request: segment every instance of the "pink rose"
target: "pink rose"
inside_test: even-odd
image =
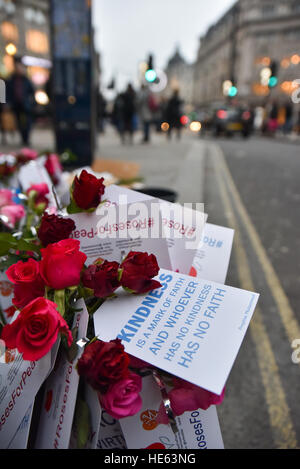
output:
[[[0,208],[0,215],[6,216],[8,220],[6,224],[10,227],[12,226],[14,227],[18,221],[24,217],[25,215],[25,210],[23,206],[21,205],[15,204],[11,204]]]
[[[168,394],[173,412],[177,416],[181,415],[186,411],[192,411],[200,409],[207,410],[212,405],[217,405],[221,404],[224,398],[225,388],[223,390],[220,396],[179,378],[173,378],[174,387]],[[168,423],[168,420],[163,403],[161,404],[157,418],[157,422],[164,424]]]
[[[117,419],[123,418],[134,415],[139,412],[142,406],[142,400],[139,394],[142,388],[142,381],[141,377],[131,372],[128,377],[110,385],[107,392],[103,395],[100,395],[100,402],[102,406],[108,414]]]
[[[14,204],[13,199],[12,201],[13,196],[13,192],[7,189],[0,189],[0,207],[8,205]]]
[[[22,148],[19,153],[18,156],[20,160],[25,161],[35,160],[38,156],[38,152],[32,149],[28,148]]]

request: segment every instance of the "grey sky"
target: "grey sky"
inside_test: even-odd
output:
[[[155,56],[155,65],[161,68],[165,67],[167,60],[173,53],[177,44],[185,58],[189,61],[195,60],[200,35],[213,23],[233,4],[236,0],[94,0],[93,16],[96,29],[96,46],[101,53],[101,63],[103,71],[103,81],[105,85],[114,75],[117,79],[118,89],[123,88],[129,81],[136,82],[139,62],[145,60],[151,51]]]

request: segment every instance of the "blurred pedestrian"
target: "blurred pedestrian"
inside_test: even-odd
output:
[[[268,124],[268,133],[271,135],[275,135],[276,131],[277,133],[278,125],[278,106],[276,102],[273,102],[271,108],[269,115]]]
[[[285,106],[285,122],[283,126],[283,130],[284,134],[290,134],[293,128],[293,107],[291,103],[287,103]]]
[[[172,96],[167,103],[165,111],[165,120],[169,125],[168,133],[167,134],[170,140],[173,130],[175,129],[177,133],[177,138],[179,139],[181,135],[181,131],[182,125],[180,120],[182,113],[182,107],[183,103],[179,96],[179,90],[175,90]]]
[[[19,132],[20,132],[23,144],[29,147],[29,141],[33,118],[34,100],[34,89],[31,82],[26,75],[26,69],[20,59],[15,59],[15,70],[7,83],[7,103],[10,107],[15,115],[16,120]]]
[[[131,84],[128,84],[126,91],[122,95],[123,104],[122,105],[122,122],[123,120],[122,129],[122,142],[125,143],[127,134],[128,134],[130,143],[133,143],[133,136],[136,126],[135,122],[136,108],[136,94]]]
[[[142,84],[140,92],[138,98],[138,109],[139,117],[141,121],[143,129],[143,138],[142,142],[147,144],[150,140],[150,128],[152,120],[151,99],[152,99],[150,89],[144,84]]]

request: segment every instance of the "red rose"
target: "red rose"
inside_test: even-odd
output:
[[[19,309],[23,308],[36,298],[44,296],[45,290],[45,285],[43,281],[39,275],[34,282],[30,283],[21,283],[15,284],[14,289],[14,296],[12,300],[13,304]]]
[[[46,285],[57,290],[80,284],[80,277],[82,269],[87,257],[84,253],[79,250],[80,246],[80,242],[78,240],[66,239],[57,243],[49,244],[45,249],[41,249],[42,259],[40,262],[40,274]]]
[[[47,208],[49,201],[47,197],[46,197],[49,193],[49,189],[47,184],[45,183],[41,183],[39,184],[35,184],[30,187],[26,192],[27,195],[29,195],[31,191],[35,191],[37,194],[35,198],[35,205],[44,204]]]
[[[113,294],[113,292],[121,285],[118,278],[119,272],[118,273],[119,265],[117,262],[112,262],[104,261],[103,263],[90,265],[84,272],[82,276],[82,282],[84,286],[93,290],[94,292],[94,296],[101,298],[105,298]]]
[[[38,236],[42,243],[44,247],[62,240],[69,238],[70,234],[75,230],[76,226],[73,220],[68,218],[64,218],[53,214],[51,215],[44,213],[41,222],[40,226],[38,230]]]
[[[33,300],[44,295],[45,285],[39,273],[39,263],[33,259],[30,259],[25,262],[19,261],[8,268],[6,272],[8,278],[14,285],[14,297],[12,301],[15,306],[19,309],[25,306]]]
[[[79,179],[76,175],[73,186],[73,191],[72,195],[75,202],[78,207],[84,210],[88,210],[92,208],[97,208],[101,201],[101,198],[104,193],[105,189],[103,182],[105,178],[98,179],[93,175],[88,173],[85,169],[81,173]]]
[[[29,260],[25,262],[19,261],[15,264],[12,265],[7,269],[6,274],[8,278],[11,282],[15,284],[26,283],[30,283],[34,282],[37,278],[39,274],[39,263],[33,259],[29,259]]]
[[[16,320],[12,323],[4,327],[2,331],[1,339],[5,341],[6,346],[11,349],[17,348],[19,352],[23,354],[23,359],[33,361],[38,360],[48,353],[57,339],[59,333],[64,333],[67,337],[69,347],[72,342],[72,335],[66,322],[59,313],[56,308],[56,304],[51,301],[44,298],[37,298],[27,305],[20,313]]]
[[[79,360],[77,366],[79,375],[84,376],[93,388],[99,391],[105,392],[109,384],[120,380],[128,376],[129,357],[124,350],[124,347],[119,339],[108,342],[103,342],[98,340],[86,346],[83,354]]]
[[[151,279],[159,274],[159,268],[156,257],[153,254],[149,255],[145,253],[131,251],[122,263],[120,267],[122,271],[120,282],[122,286],[136,293],[145,293],[151,290],[162,287],[158,281]]]

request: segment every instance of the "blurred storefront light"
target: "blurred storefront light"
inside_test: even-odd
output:
[[[191,122],[190,126],[190,130],[194,132],[199,132],[201,129],[201,123],[197,121],[192,121],[194,122]]]
[[[44,106],[49,104],[49,98],[46,92],[42,90],[39,90],[35,92],[35,99],[37,103]]]
[[[164,121],[161,125],[161,129],[163,132],[167,132],[168,131],[170,126],[169,127],[169,123],[165,122]]]
[[[13,56],[17,53],[17,48],[14,43],[10,43],[6,45],[5,50],[8,55]]]

